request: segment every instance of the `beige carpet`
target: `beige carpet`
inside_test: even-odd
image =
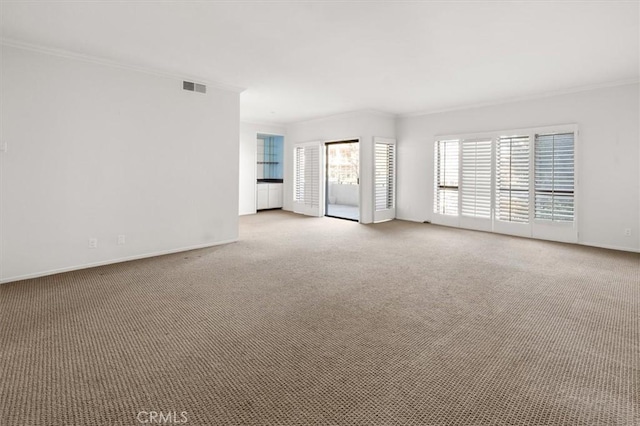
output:
[[[137,425],[154,411],[186,425],[381,425],[404,424],[427,425],[640,425],[640,255],[396,221],[372,226],[328,218],[307,218],[280,212],[267,212],[241,219],[241,241],[231,245],[0,285],[0,425]]]

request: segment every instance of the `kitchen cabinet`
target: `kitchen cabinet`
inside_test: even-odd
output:
[[[258,210],[278,208],[282,208],[283,204],[282,183],[257,183],[257,194],[256,209]]]
[[[282,184],[268,184],[269,188],[268,203],[268,208],[282,208],[283,203],[282,190]]]
[[[269,187],[268,189],[269,184],[265,184],[257,183],[257,196],[256,209],[259,210],[270,208],[268,207],[269,201]]]

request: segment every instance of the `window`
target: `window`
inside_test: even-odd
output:
[[[462,181],[461,190],[461,214],[464,216],[491,219],[491,188],[492,166],[492,139],[487,140],[472,141],[462,140],[462,158],[461,177]]]
[[[572,123],[552,126],[461,135],[457,134],[440,136],[434,145],[434,213],[431,217],[432,223],[520,236],[574,243],[578,242],[578,228],[576,220],[576,153],[578,142],[578,127]]]
[[[459,140],[444,140],[435,142],[435,173],[434,182],[435,186],[434,191],[434,212],[445,215],[458,215],[459,164]]]
[[[535,219],[563,222],[573,221],[574,217],[574,133],[565,133],[561,134],[535,135]]]
[[[502,136],[497,140],[496,159],[496,183],[495,202],[496,208],[495,217],[500,221],[524,223],[529,223],[529,165],[530,161],[529,136],[512,136],[508,137]]]

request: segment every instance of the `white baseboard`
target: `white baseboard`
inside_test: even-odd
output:
[[[640,253],[640,249],[610,245],[596,243],[584,242],[578,242],[578,245],[582,245],[587,246],[600,248],[614,250],[629,252],[636,253]]]
[[[12,277],[0,279],[0,284],[1,284],[35,278],[62,273],[101,266],[118,263],[170,254],[221,245],[237,242],[238,238],[227,240],[222,241],[172,249],[113,259],[68,267],[44,271]]]
[[[579,245],[600,248],[612,250],[622,251],[634,253],[640,253],[640,249],[629,247],[602,244],[598,243],[587,242],[581,241],[576,242],[560,241],[538,238],[527,236],[521,236],[518,238],[527,238],[535,240],[543,241],[558,242],[569,244]],[[490,231],[477,230],[456,226],[444,224],[428,222],[429,223],[438,226],[444,226],[457,229],[465,230],[482,232],[486,232],[498,235],[514,236],[516,235],[504,234],[498,232]],[[398,219],[401,220],[415,222],[415,221],[408,219]]]
[[[429,219],[429,221],[426,221],[423,219],[412,218],[408,217],[396,216],[396,218],[394,219],[408,222],[419,223],[431,223]]]

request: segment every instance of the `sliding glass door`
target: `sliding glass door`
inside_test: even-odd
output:
[[[359,143],[356,139],[351,141],[326,142],[326,175],[325,190],[326,196],[325,203],[325,216],[360,221],[360,212]]]

